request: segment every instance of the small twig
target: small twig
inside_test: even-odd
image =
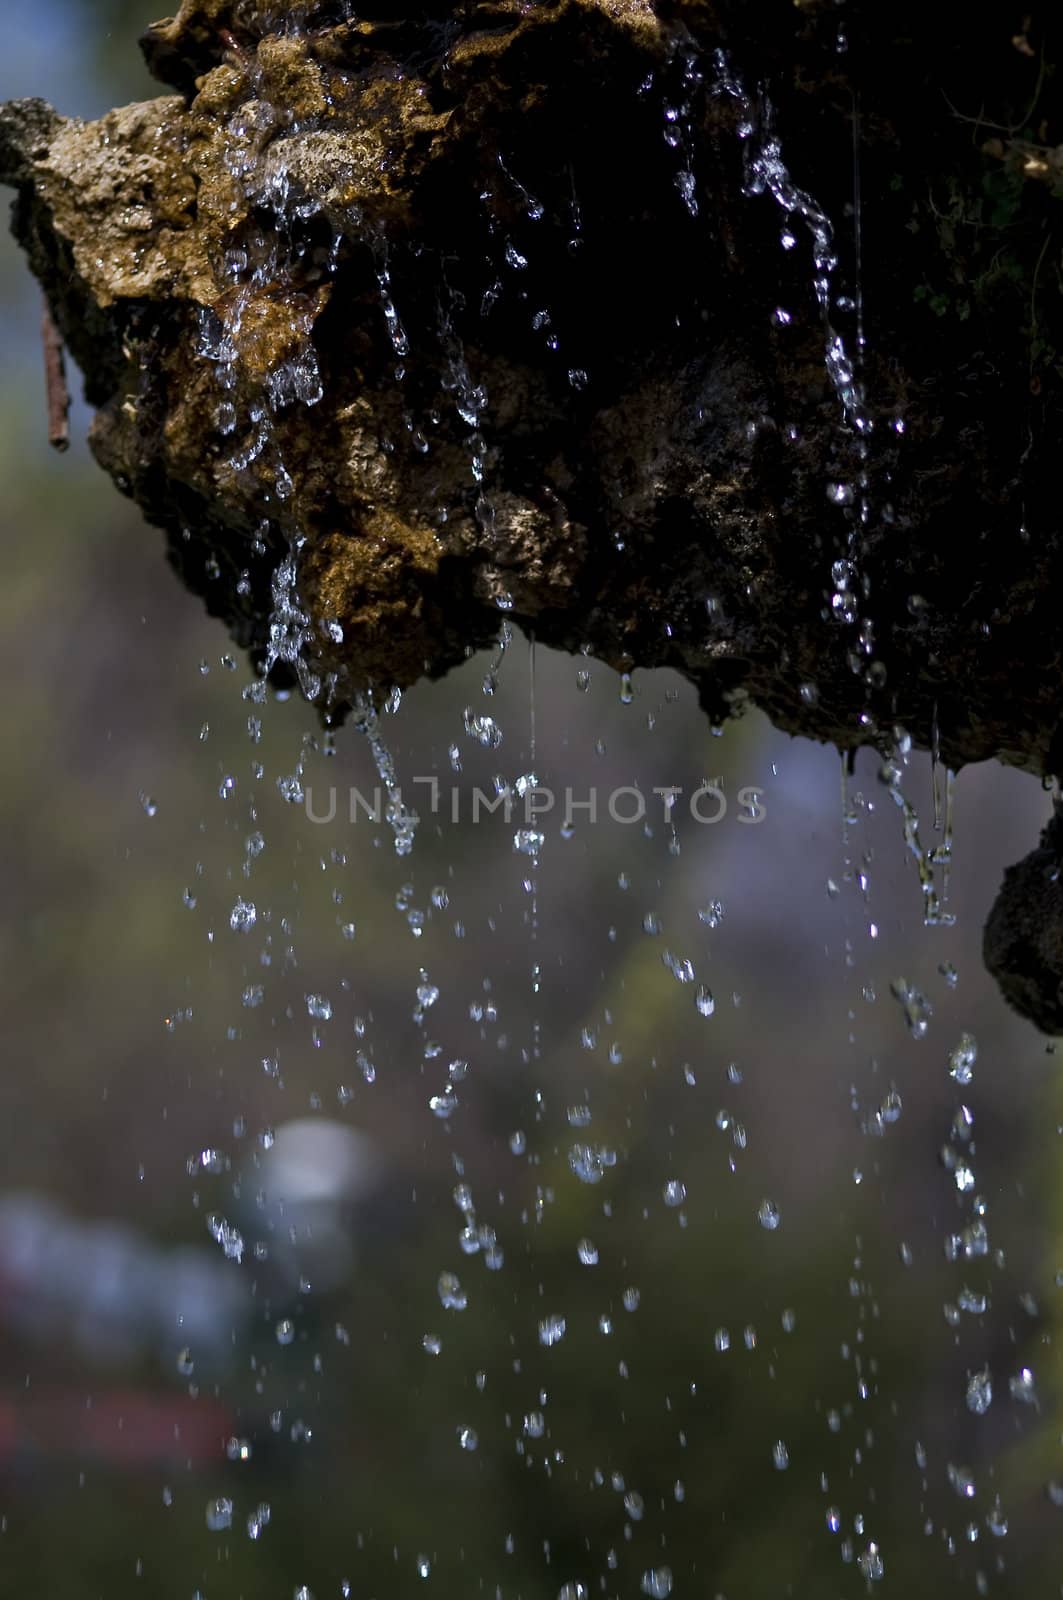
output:
[[[238,40],[232,31],[227,28],[221,28],[218,33],[219,38],[228,52],[236,56],[242,66],[246,67],[249,59],[249,52]]]
[[[50,446],[63,452],[69,448],[70,438],[69,422],[70,396],[67,382],[62,342],[47,302],[45,300],[42,318],[42,339],[45,368],[49,437]]]
[[[1010,126],[987,121],[980,114],[976,117],[971,117],[960,112],[943,91],[942,96],[954,116],[960,121],[975,126],[975,133],[971,138],[976,138],[980,129],[984,128],[1004,133],[1013,138],[1023,127],[1029,125],[1038,105],[1046,74],[1046,66],[1043,48],[1040,54],[1038,78],[1032,99],[1022,119],[1014,125]]]

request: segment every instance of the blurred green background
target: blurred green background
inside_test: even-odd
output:
[[[755,716],[713,738],[688,687],[667,673],[636,674],[631,704],[604,666],[536,652],[534,773],[556,792],[599,790],[599,822],[548,815],[538,868],[499,815],[471,823],[471,791],[532,771],[530,645],[516,635],[486,696],[487,657],[408,695],[383,730],[421,821],[412,855],[399,859],[386,824],[346,817],[348,790],[377,782],[367,742],[349,728],[329,747],[304,706],[273,701],[249,731],[248,667],[167,570],[162,543],[90,462],[81,406],[67,457],[47,451],[36,289],[8,240],[0,246],[0,448],[6,561],[0,604],[8,759],[2,787],[4,1020],[0,1128],[0,1596],[360,1596],[851,1596],[873,1587],[1041,1598],[1063,1594],[1063,1202],[1060,1067],[1043,1040],[1006,1012],[979,963],[980,927],[1005,865],[1031,848],[1049,804],[1038,783],[988,766],[959,776],[949,900],[956,927],[923,929],[919,886],[894,808],[865,752],[843,808],[837,753],[781,737]],[[43,1],[8,20],[0,98],[36,92],[83,116],[152,92],[134,42],[152,7]],[[643,823],[612,822],[605,798],[622,785],[696,787],[721,775],[730,808],[718,825],[697,825],[681,800],[670,828],[656,800]],[[299,769],[319,815],[336,788],[337,819],[318,825],[276,785]],[[929,763],[914,758],[905,781],[934,843]],[[929,1001],[921,1037],[890,988],[901,979]],[[957,1083],[948,1062],[966,1032],[978,1042],[972,1082]],[[764,821],[738,822],[740,786],[763,791]],[[498,721],[497,750],[468,736],[466,712]],[[238,900],[256,907],[249,932],[230,926]],[[441,783],[440,815],[425,807],[429,775]]]

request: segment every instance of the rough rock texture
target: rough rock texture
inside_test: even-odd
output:
[[[850,747],[906,730],[954,766],[993,755],[1041,773],[1062,766],[1063,564],[1059,491],[1063,126],[1057,6],[819,0],[487,0],[354,10],[336,0],[188,0],[142,41],[153,72],[177,93],[82,125],[33,100],[0,107],[0,179],[16,187],[15,227],[98,409],[91,442],[100,462],[166,533],[176,567],[256,658],[342,706],[358,690],[443,672],[513,618],[553,645],[590,650],[619,668],[671,664],[695,681],[714,721],[752,698],[782,727]],[[272,577],[288,547],[295,548],[299,598]],[[301,615],[311,633],[295,659]]]
[[[1063,808],[1057,801],[1053,816],[1042,832],[1038,847],[1006,871],[1004,882],[987,919],[983,939],[983,959],[1008,1003],[1048,1035],[1063,1036]]]

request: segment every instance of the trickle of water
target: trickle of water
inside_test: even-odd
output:
[[[943,877],[941,898],[938,894],[934,871],[935,864],[946,866],[951,856],[951,803],[947,852],[944,846],[924,850],[920,841],[918,814],[901,789],[902,767],[900,761],[891,756],[881,767],[879,777],[903,815],[903,831],[905,843],[916,864],[924,901],[924,926],[953,926],[956,917],[942,908],[947,891],[947,879]]]
[[[404,357],[409,353],[409,341],[393,300],[389,265],[386,257],[377,272],[377,280],[380,291],[381,305],[384,315],[389,339],[397,356]]]
[[[352,722],[367,738],[377,771],[387,797],[385,812],[386,819],[393,832],[395,853],[401,857],[412,852],[419,815],[405,807],[393,757],[381,737],[379,716],[369,694],[360,693],[355,700]]]
[[[483,423],[488,410],[489,396],[485,385],[474,381],[468,366],[463,344],[452,328],[449,319],[443,318],[441,328],[441,341],[448,354],[448,364],[442,380],[443,388],[454,395],[454,405],[460,419],[469,429],[466,445],[469,455],[471,476],[477,491],[475,513],[478,526],[486,539],[493,538],[495,527],[495,511],[485,489],[487,476],[488,446],[483,430]]]
[[[663,134],[665,143],[677,152],[680,165],[675,177],[675,186],[690,216],[695,219],[698,214],[697,183],[693,165],[694,138],[693,125],[693,100],[703,84],[697,51],[688,49],[683,51],[680,60],[681,72],[678,96],[666,98],[663,108],[664,123]]]
[[[870,433],[872,425],[865,408],[863,393],[844,342],[833,326],[831,318],[832,280],[839,265],[832,224],[819,203],[795,184],[782,158],[781,142],[772,129],[770,105],[758,106],[743,88],[733,72],[725,51],[714,52],[715,79],[710,93],[727,95],[738,103],[740,115],[738,133],[744,144],[747,193],[754,196],[769,192],[786,217],[784,248],[794,248],[793,222],[795,218],[806,228],[812,248],[814,294],[823,319],[825,338],[825,365],[832,385],[842,406],[844,416],[861,438]]]

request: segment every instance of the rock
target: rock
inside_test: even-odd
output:
[[[1057,805],[1053,816],[1043,831],[1038,847],[1009,869],[984,927],[983,960],[1008,1003],[1045,1033],[1054,1036],[1063,1035],[1063,810]]]
[[[103,467],[162,529],[179,573],[275,678],[295,676],[336,718],[359,693],[442,673],[514,620],[560,648],[586,649],[619,669],[669,664],[694,681],[714,722],[755,701],[783,728],[840,745],[890,744],[897,724],[953,767],[992,756],[1041,774],[1060,766],[1061,556],[1056,461],[1063,306],[1058,293],[1060,92],[1057,10],[1039,6],[1020,36],[952,0],[937,6],[738,0],[480,0],[358,17],[339,0],[188,0],[143,40],[151,70],[176,93],[81,124],[31,100],[0,107],[0,179],[16,187],[15,228],[98,410],[90,442]],[[282,617],[272,636],[278,563],[292,551]]]

